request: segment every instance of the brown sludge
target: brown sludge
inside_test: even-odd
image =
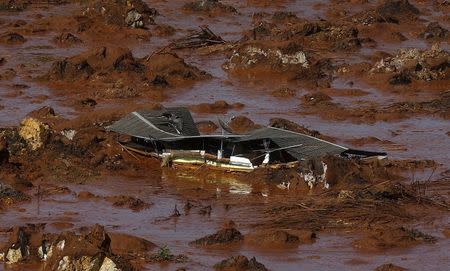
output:
[[[450,8],[448,1],[391,0],[299,1],[142,0],[32,1],[0,1],[0,189],[0,270],[277,270],[443,270],[448,265],[450,172],[448,161],[450,141],[449,121],[450,117]],[[202,134],[218,135],[230,130],[240,135],[268,126],[292,131],[353,148],[387,152],[389,158],[382,160],[350,159],[328,155],[315,159],[303,160],[292,166],[262,167],[245,173],[214,170],[209,167],[162,167],[159,160],[130,152],[119,142],[129,138],[107,131],[107,127],[131,112],[142,109],[158,109],[173,106],[185,106],[193,113],[195,124]],[[321,182],[308,181],[308,174],[324,177]]]

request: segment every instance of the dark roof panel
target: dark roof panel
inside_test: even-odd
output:
[[[168,108],[158,110],[141,110],[133,112],[108,127],[109,130],[116,132],[136,137],[157,139],[170,137],[185,136],[196,136],[200,135],[198,130],[189,111],[186,108],[178,107]]]

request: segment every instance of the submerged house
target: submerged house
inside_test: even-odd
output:
[[[201,135],[188,109],[181,107],[174,107],[157,110],[141,110],[130,113],[107,128],[116,133],[129,136],[129,141],[119,141],[122,146],[128,150],[139,154],[162,159],[162,164],[167,166],[172,165],[209,166],[236,171],[251,171],[259,167],[270,167],[274,168],[287,167],[293,167],[303,161],[322,158],[328,155],[333,155],[345,157],[357,157],[361,159],[380,159],[385,157],[387,153],[361,151],[348,148],[307,135],[274,127],[266,127],[254,130],[246,134],[234,134],[223,122],[219,121],[223,130],[222,134],[210,135]]]

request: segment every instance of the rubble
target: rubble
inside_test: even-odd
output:
[[[450,75],[449,69],[450,55],[447,51],[440,49],[438,45],[433,45],[431,49],[427,50],[411,49],[400,49],[395,56],[384,58],[377,62],[370,71],[370,73],[400,73],[404,76],[408,75],[417,80],[427,81],[436,80],[440,80],[448,78]],[[394,83],[399,81],[396,78]]]
[[[200,26],[200,30],[184,38],[178,39],[173,42],[168,46],[172,49],[198,48],[213,45],[220,44],[224,44],[225,42],[221,37],[213,33],[208,27],[204,27]]]
[[[305,52],[299,51],[292,53],[283,53],[279,48],[265,48],[261,45],[257,44],[247,44],[234,51],[228,61],[223,66],[225,70],[244,69],[250,68],[259,65],[266,66],[269,68],[277,67],[283,70],[293,68],[307,69],[310,65]]]

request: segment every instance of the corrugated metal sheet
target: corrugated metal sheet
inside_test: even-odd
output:
[[[108,127],[108,130],[123,134],[141,138],[147,138],[156,139],[181,136],[200,136],[199,132],[190,113],[186,108],[180,107],[175,107],[171,108],[167,108],[160,110],[141,110],[130,113],[112,125]]]
[[[322,157],[328,154],[339,154],[349,149],[348,148],[326,141],[307,135],[294,132],[273,127],[267,127],[256,130],[250,134],[237,140],[240,142],[268,139],[281,148],[297,145],[302,145],[298,147],[286,149],[285,151],[294,157],[299,160],[304,159],[308,159],[316,157]]]

